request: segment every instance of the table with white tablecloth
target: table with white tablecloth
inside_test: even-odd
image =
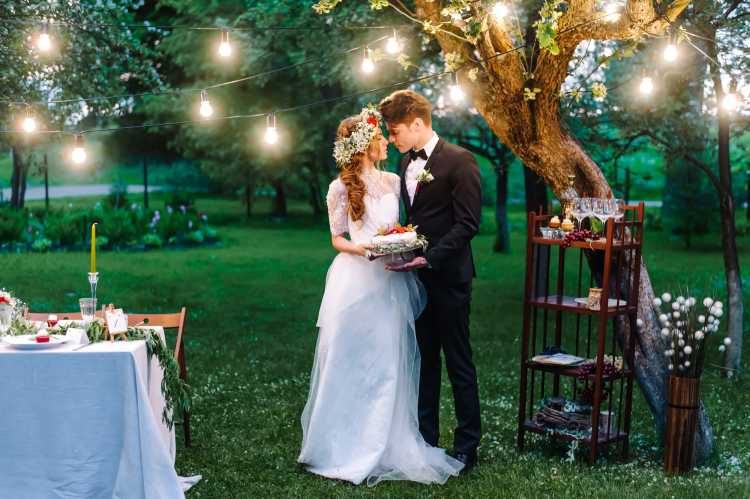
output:
[[[98,342],[76,351],[69,345],[42,351],[15,350],[0,345],[0,498],[46,499],[51,498],[164,498],[183,498],[184,494],[174,468],[175,452],[175,435],[161,419],[165,402],[161,392],[162,372],[155,356],[149,359],[145,341]]]

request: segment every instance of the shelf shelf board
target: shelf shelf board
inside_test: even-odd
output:
[[[574,297],[555,295],[544,296],[536,297],[529,300],[530,306],[562,311],[567,311],[579,314],[588,315],[599,315],[602,311],[589,309],[587,306],[577,303]],[[607,311],[607,316],[614,316],[636,311],[635,306],[622,305],[618,307],[610,307]]]
[[[570,247],[573,248],[599,250],[605,250],[606,246],[606,241],[603,237],[598,240],[589,242],[585,241],[572,241]],[[539,245],[562,246],[564,240],[560,239],[549,239],[537,236],[532,239],[532,243]],[[626,243],[617,239],[612,245],[612,250],[621,250],[637,248],[641,244],[637,242]]]
[[[545,364],[529,360],[525,362],[525,366],[530,369],[546,372],[562,376],[578,378],[577,366],[564,366]],[[627,368],[612,376],[603,375],[601,379],[605,382],[617,380],[631,376],[631,371]],[[594,380],[596,376],[593,373],[586,376],[587,379]]]
[[[550,428],[543,425],[539,424],[532,420],[525,420],[523,426],[525,430],[536,433],[548,435],[555,438],[567,441],[579,441],[587,445],[591,445],[592,441],[591,437],[580,437],[562,432],[554,428]],[[606,431],[600,431],[597,439],[598,445],[604,445],[620,441],[627,439],[628,434],[622,431],[618,432],[612,427],[608,435]]]

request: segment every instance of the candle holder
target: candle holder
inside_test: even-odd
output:
[[[96,296],[98,280],[99,273],[97,272],[89,272],[88,275],[88,281],[90,285],[91,293],[91,298],[96,300]]]

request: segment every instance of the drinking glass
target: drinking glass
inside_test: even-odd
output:
[[[0,336],[7,334],[12,322],[13,316],[13,309],[10,305],[4,304],[0,304]]]
[[[588,210],[585,205],[585,198],[577,198],[573,200],[571,208],[571,215],[575,218],[578,223],[578,228],[580,229],[583,221],[588,214]]]
[[[612,213],[614,214],[613,217],[616,221],[620,221],[624,216],[625,212],[624,208],[625,204],[623,199],[616,198],[609,200],[611,205]]]
[[[81,317],[84,322],[89,322],[93,321],[95,314],[96,310],[97,298],[79,298],[79,304],[81,313]]]

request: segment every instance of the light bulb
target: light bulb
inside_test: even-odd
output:
[[[37,42],[37,47],[40,51],[45,52],[49,51],[52,47],[52,43],[51,38],[49,34],[45,32],[38,35]]]
[[[675,61],[678,57],[678,50],[675,44],[669,43],[665,48],[663,53],[663,57],[665,61],[670,63]]]
[[[455,84],[450,86],[449,93],[450,97],[454,104],[459,104],[463,102],[465,95],[462,89],[459,84]]]
[[[375,65],[370,55],[369,49],[367,49],[361,65],[361,70],[366,74],[370,74],[375,70]]]
[[[267,118],[267,126],[266,131],[264,137],[265,142],[270,145],[275,145],[278,141],[279,137],[278,132],[276,126],[276,119],[275,114],[270,114]]]
[[[731,92],[724,95],[721,102],[721,106],[724,110],[728,112],[732,112],[736,111],[739,106],[739,102],[736,94]]]
[[[275,126],[268,126],[265,133],[264,139],[267,144],[273,145],[278,142],[278,132]]]
[[[492,9],[492,14],[496,21],[500,21],[505,18],[509,14],[509,10],[506,4],[502,2],[497,2]]]
[[[201,100],[200,104],[199,113],[203,118],[208,118],[212,116],[214,111],[205,91],[201,91]]]
[[[77,135],[75,141],[75,145],[71,152],[71,159],[73,163],[78,165],[82,164],[86,161],[87,157],[86,150],[83,143],[83,138],[81,135]]]
[[[226,58],[230,56],[232,52],[232,48],[230,43],[226,41],[222,41],[219,45],[218,52],[219,56]]]
[[[37,129],[37,122],[33,116],[26,116],[22,121],[22,130],[26,133],[30,134],[35,132]]]
[[[619,4],[612,2],[606,4],[604,9],[606,16],[606,20],[610,22],[616,22],[620,19],[620,15],[619,8],[620,10]]]
[[[229,32],[225,30],[222,30],[220,38],[220,42],[218,48],[218,55],[223,58],[227,58],[231,56],[232,52],[232,47],[229,41]]]
[[[652,93],[654,88],[653,81],[651,77],[643,77],[640,83],[639,88],[641,94],[648,95]]]
[[[386,51],[390,54],[394,55],[400,52],[401,48],[400,43],[394,31],[394,35],[387,40],[386,47]]]

